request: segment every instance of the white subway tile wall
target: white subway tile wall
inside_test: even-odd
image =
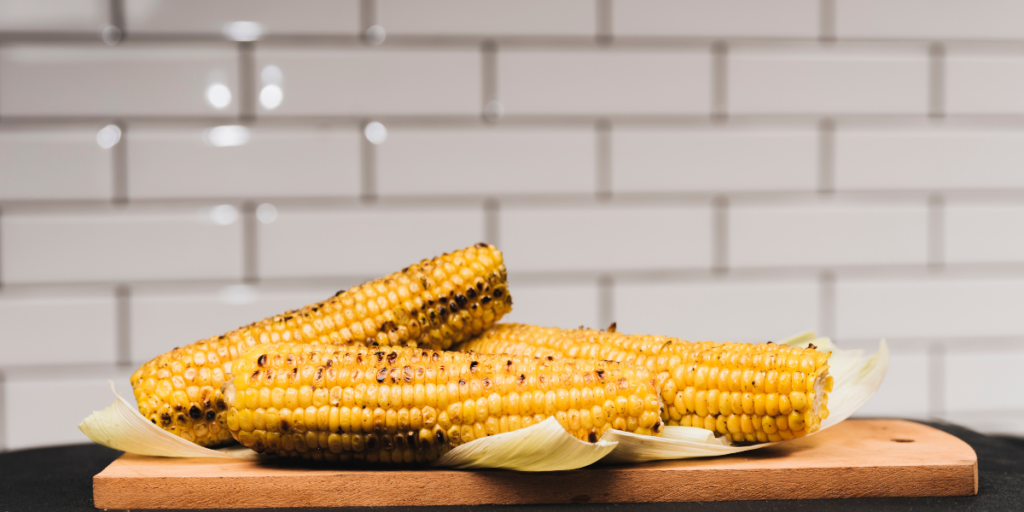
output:
[[[861,415],[949,419],[983,431],[1024,434],[1024,402],[984,392],[972,383],[1006,389],[1024,354],[1024,241],[1024,116],[1024,31],[1015,21],[1024,8],[1012,1],[924,0],[557,0],[304,0],[300,2],[130,0],[0,0],[0,450],[84,441],[74,425],[86,414],[109,404],[108,378],[124,393],[136,365],[161,352],[315,300],[426,258],[483,240],[504,250],[515,307],[508,320],[569,327],[618,325],[621,331],[661,333],[692,339],[766,341],[814,328],[848,346],[871,349],[887,337],[893,350],[889,378]],[[67,408],[45,408],[42,396],[71,396]],[[31,426],[12,420],[14,412],[46,419]]]

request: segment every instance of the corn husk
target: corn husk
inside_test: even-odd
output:
[[[731,445],[708,430],[691,427],[665,427],[660,437],[645,436],[609,429],[596,444],[583,442],[568,434],[553,417],[542,422],[520,430],[479,439],[455,448],[433,463],[434,467],[473,469],[491,468],[524,471],[553,471],[577,469],[596,463],[631,463],[648,461],[721,456],[752,450],[773,444]],[[95,442],[115,449],[137,454],[166,457],[258,457],[255,453],[240,447],[214,450],[199,446],[163,430],[147,420],[119,394],[112,406],[88,416],[78,428]],[[888,366],[888,349],[884,340],[880,342],[878,353],[865,358],[863,350],[840,350],[829,338],[820,338],[809,331],[785,340],[781,344],[805,347],[812,342],[819,350],[832,352],[829,363],[835,386],[829,397],[830,417],[822,423],[822,431],[849,417],[871,397],[881,384]]]
[[[213,450],[193,443],[164,430],[151,423],[134,407],[116,392],[112,381],[110,387],[115,396],[114,404],[101,411],[96,411],[80,423],[78,427],[84,434],[96,443],[118,450],[143,455],[169,457],[222,457],[248,456],[255,453],[247,450]]]

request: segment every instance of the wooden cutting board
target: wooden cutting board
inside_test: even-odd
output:
[[[320,507],[635,502],[665,502],[917,496],[962,496],[978,494],[977,457],[971,447],[956,437],[927,426],[900,420],[850,420],[814,436],[726,457],[585,468],[581,470],[550,473],[521,473],[493,470],[357,470],[303,467],[299,465],[223,459],[169,459],[125,454],[93,478],[95,507],[105,509]]]

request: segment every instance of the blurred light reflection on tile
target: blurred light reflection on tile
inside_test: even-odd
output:
[[[233,224],[238,218],[238,209],[231,205],[224,204],[213,207],[209,212],[209,218],[214,224],[225,226]]]
[[[246,144],[250,138],[250,132],[245,126],[233,125],[225,125],[206,130],[203,134],[203,140],[208,146],[217,147],[227,147],[240,146]]]
[[[367,42],[373,45],[379,45],[383,43],[386,38],[386,31],[382,26],[378,25],[373,25],[367,29],[365,35]]]
[[[215,83],[208,86],[206,90],[206,98],[209,104],[215,108],[222,109],[226,107],[231,103],[232,97],[231,90],[225,85],[221,83]]]
[[[364,134],[368,141],[376,145],[381,144],[386,141],[388,134],[386,127],[382,123],[374,121],[367,124],[364,130]]]
[[[225,37],[235,41],[246,42],[258,40],[262,34],[263,30],[261,23],[249,21],[236,21],[225,24],[223,30]]]
[[[119,142],[121,137],[121,129],[117,126],[112,124],[106,126],[98,131],[96,139],[98,145],[105,150],[111,148]]]
[[[224,303],[235,305],[239,305],[250,304],[256,301],[259,297],[258,290],[254,287],[250,285],[230,285],[221,289],[219,296]]]
[[[271,84],[263,87],[260,93],[260,102],[263,107],[269,109],[273,109],[279,106],[283,100],[283,92],[280,86],[275,84]]]
[[[261,222],[265,224],[273,223],[277,219],[278,213],[277,208],[272,204],[268,203],[264,203],[257,206],[256,213],[257,219]]]

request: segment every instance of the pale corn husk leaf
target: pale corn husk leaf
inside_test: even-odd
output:
[[[582,468],[600,460],[617,448],[615,442],[602,439],[594,443],[580,441],[566,431],[553,416],[542,422],[523,429],[478,439],[454,448],[432,464],[436,467],[448,467],[464,469],[484,468],[503,469],[532,472],[569,470]]]
[[[881,340],[878,353],[865,358],[862,350],[840,350],[829,338],[819,338],[812,332],[805,332],[785,340],[781,344],[804,347],[812,343],[820,350],[832,352],[829,363],[834,382],[833,392],[829,394],[829,418],[822,422],[821,431],[846,419],[869,400],[881,384],[888,367],[888,349],[885,340]],[[778,443],[764,443],[749,445],[732,445],[714,436],[713,432],[702,428],[670,426],[664,428],[661,437],[644,436],[615,430],[607,432],[601,439],[618,442],[618,446],[609,456],[602,460],[603,463],[632,463],[659,460],[722,456],[756,449]]]
[[[112,382],[110,382],[111,391],[115,394],[116,400],[112,405],[101,411],[95,411],[77,426],[84,434],[96,443],[118,450],[143,455],[166,457],[217,457],[222,458],[247,457],[256,453],[246,450],[214,450],[200,446],[177,436],[158,427],[141,415],[138,410],[117,393]]]

